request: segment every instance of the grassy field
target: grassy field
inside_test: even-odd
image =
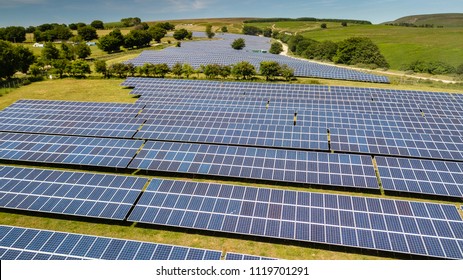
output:
[[[425,25],[434,25],[435,27],[439,26],[448,27],[463,27],[463,13],[457,13],[451,14],[435,14],[417,15],[407,16],[396,20],[391,22],[395,24],[402,23],[408,23],[413,24],[418,26]]]
[[[312,30],[299,33],[305,37],[320,41],[327,40],[331,40],[337,42],[352,37],[367,37],[373,40],[379,47],[381,51],[391,65],[391,69],[400,69],[402,65],[410,63],[417,60],[430,61],[443,61],[455,67],[463,63],[463,35],[463,28],[417,28],[401,27],[381,25],[351,25],[345,28],[339,27],[323,29],[317,28]]]

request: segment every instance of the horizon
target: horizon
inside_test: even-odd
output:
[[[101,20],[106,23],[113,22],[119,22],[121,18],[138,17],[144,22],[178,20],[229,18],[293,18],[310,17],[324,19],[344,19],[363,20],[378,24],[398,19],[405,16],[429,14],[455,14],[455,10],[463,10],[463,2],[454,0],[443,0],[438,3],[424,3],[419,0],[382,0],[374,2],[367,0],[353,0],[347,3],[340,0],[315,0],[311,1],[295,0],[283,3],[276,0],[267,0],[263,6],[261,1],[254,0],[248,1],[238,0],[231,2],[220,0],[163,0],[154,2],[147,0],[120,0],[112,1],[96,0],[92,1],[84,0],[77,3],[71,3],[66,1],[50,0],[0,0],[0,27],[13,26],[36,26],[47,23],[67,24],[81,22],[89,24],[94,20]]]

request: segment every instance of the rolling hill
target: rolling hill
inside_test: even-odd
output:
[[[388,24],[412,24],[417,26],[428,25],[434,25],[435,27],[439,26],[446,27],[463,27],[463,13],[449,13],[447,14],[435,14],[417,15],[413,15],[400,18],[394,21],[388,22]]]

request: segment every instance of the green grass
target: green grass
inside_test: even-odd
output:
[[[352,37],[367,37],[373,40],[379,47],[381,51],[391,65],[391,69],[400,69],[402,65],[410,63],[417,60],[432,61],[442,61],[456,67],[463,63],[463,35],[463,28],[416,28],[400,27],[380,25],[352,25],[345,28],[328,28],[324,30],[320,29],[301,33],[303,36],[320,41],[327,40],[331,40],[337,42]]]
[[[21,99],[63,100],[101,102],[115,102],[134,103],[136,100],[129,94],[130,90],[122,88],[120,84],[124,81],[120,79],[112,79],[108,80],[98,79],[76,79],[69,78],[63,79],[48,80],[41,82],[36,82],[4,94],[0,98],[0,110]]]
[[[391,22],[394,23],[410,23],[419,26],[428,24],[436,26],[451,27],[463,27],[463,13],[449,13],[447,14],[435,14],[417,15],[407,16]]]

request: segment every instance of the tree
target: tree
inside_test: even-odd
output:
[[[272,37],[272,29],[270,28],[265,28],[263,31],[263,33],[264,37],[268,37],[268,38]]]
[[[36,64],[34,64],[30,66],[29,70],[29,74],[33,76],[34,77],[38,77],[42,75],[43,75],[43,70],[42,70],[43,68]]]
[[[221,71],[221,66],[217,64],[209,64],[204,67],[203,72],[206,76],[206,77],[210,79],[214,79],[218,76],[220,75]]]
[[[174,30],[175,29],[175,25],[172,24],[168,22],[164,22],[160,23],[156,23],[155,26],[156,27],[158,27],[164,29],[168,31]]]
[[[208,24],[207,26],[206,24],[206,30],[205,32],[208,38],[211,39],[215,36],[215,34],[212,30],[212,25]]]
[[[248,35],[254,35],[254,36],[262,34],[262,29],[259,28],[254,26],[245,25],[243,28],[243,34]]]
[[[256,73],[255,67],[251,64],[248,62],[244,61],[236,64],[232,67],[232,74],[239,79],[240,78],[246,79],[249,78],[253,77]]]
[[[132,30],[124,39],[124,46],[127,48],[135,48],[133,47],[139,48],[147,46],[149,46],[150,42],[151,42],[152,38],[151,34],[147,31],[143,30]]]
[[[162,38],[164,38],[167,34],[167,30],[162,28],[158,26],[154,26],[150,28],[149,27],[148,31],[152,37],[157,43],[161,43]]]
[[[51,65],[53,66],[53,72],[56,74],[58,74],[60,79],[63,78],[64,74],[69,70],[70,65],[70,61],[66,59],[62,59],[55,59],[51,61]]]
[[[245,41],[243,38],[238,38],[233,41],[232,45],[231,45],[233,49],[240,50],[241,50],[246,46]]]
[[[44,45],[44,46],[41,53],[41,58],[47,63],[48,63],[53,60],[59,59],[60,57],[60,51],[55,47],[53,43],[49,42]]]
[[[381,53],[377,45],[374,44],[372,40],[368,38],[358,37],[354,37],[345,40],[338,43],[338,49],[336,54],[333,58],[334,63],[340,63],[349,65],[362,64],[376,65],[376,66],[385,68],[389,67],[389,65],[384,57]]]
[[[185,29],[179,29],[174,32],[173,37],[177,40],[183,40],[187,37],[189,32]]]
[[[193,67],[191,65],[187,64],[183,64],[183,69],[182,67],[183,73],[187,79],[188,78],[195,72],[195,71]]]
[[[81,44],[77,44],[74,48],[74,52],[76,56],[80,59],[84,59],[92,55],[90,54],[92,53],[90,48],[87,44],[83,43],[79,43]]]
[[[74,77],[79,77],[81,78],[86,76],[86,74],[91,74],[91,71],[90,66],[86,61],[82,60],[79,59],[72,62],[69,67],[70,67],[70,74]]]
[[[98,29],[104,29],[104,25],[103,21],[99,20],[95,20],[90,24],[93,28]]]
[[[173,65],[171,70],[172,74],[178,77],[182,76],[183,72],[183,67],[182,63],[178,62],[177,63]]]
[[[326,29],[327,28],[327,24],[325,23],[323,23],[319,26],[323,29]]]
[[[116,29],[107,35],[100,38],[98,43],[97,44],[98,47],[104,51],[110,53],[120,51],[120,47],[123,46],[124,42],[124,37],[120,31],[119,29]]]
[[[74,31],[78,29],[78,27],[76,23],[71,23],[70,25],[69,23],[69,27],[71,30],[75,30]]]
[[[27,73],[29,71],[29,67],[36,62],[36,58],[32,51],[31,51],[27,48],[20,45],[15,47],[14,48],[15,62],[15,66],[17,70],[23,73]]]
[[[15,43],[21,43],[25,41],[26,39],[26,30],[24,27],[14,26],[10,26],[5,28],[0,28],[1,29],[0,34],[0,40],[4,40],[9,41]]]
[[[337,44],[331,41],[323,41],[318,44],[315,48],[314,53],[314,58],[320,60],[325,60],[332,61],[337,52],[338,46]]]
[[[279,76],[281,72],[281,68],[280,64],[274,61],[262,61],[260,64],[260,71],[261,75],[265,76],[267,81],[270,79],[273,79],[275,76]]]
[[[128,18],[125,18],[121,19],[121,21],[125,28],[126,27],[130,27],[138,25],[142,24],[141,23],[141,19],[137,17],[132,17]]]
[[[154,68],[154,72],[155,76],[163,78],[170,72],[170,68],[169,67],[166,63],[161,63],[163,64],[156,64]]]
[[[223,26],[221,29],[221,30],[223,33],[227,33],[228,31],[228,27],[227,26]]]
[[[269,51],[272,54],[281,54],[279,53],[283,52],[283,48],[282,44],[278,42],[274,42],[274,44],[273,42]]]
[[[115,74],[119,76],[119,78],[126,78],[128,74],[128,70],[129,70],[126,64],[122,63],[116,63],[108,67],[110,72]]]
[[[75,58],[74,47],[66,43],[62,43],[61,46],[60,57],[64,59],[70,60],[74,60]]]
[[[90,26],[83,26],[85,27],[80,27],[78,30],[78,35],[82,37],[83,40],[88,41],[95,40],[93,39],[98,39],[97,31],[94,27]]]
[[[106,61],[102,60],[97,60],[94,62],[95,72],[98,73],[102,74],[104,78],[109,78],[108,68],[107,67]]]
[[[281,66],[281,76],[282,76],[288,81],[292,80],[294,76],[294,69],[291,68],[287,65],[285,64]]]
[[[17,70],[15,62],[16,57],[15,52],[14,45],[6,41],[0,40],[0,79],[12,77],[15,74]]]
[[[343,27],[347,27],[348,25],[348,23],[344,21],[344,22],[341,23],[342,28]]]
[[[231,66],[226,65],[222,65],[220,68],[219,76],[220,76],[224,79],[225,79],[231,75],[232,70]]]

